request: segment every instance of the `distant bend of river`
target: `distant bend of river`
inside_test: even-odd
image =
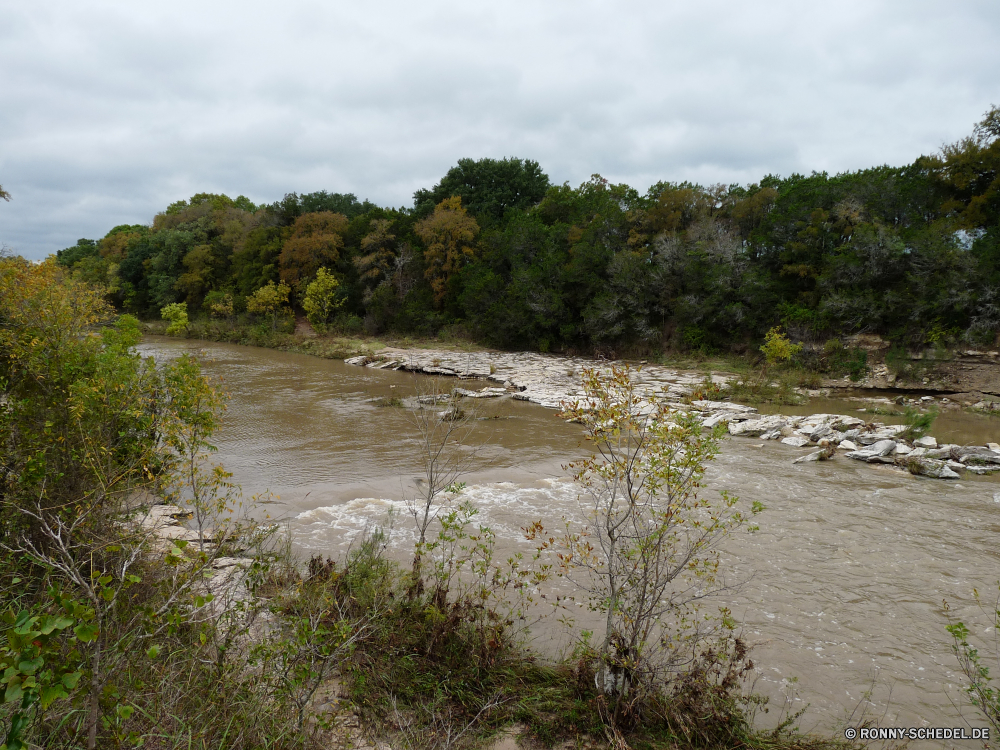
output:
[[[733,536],[724,545],[724,565],[743,586],[722,601],[743,624],[743,633],[756,646],[757,690],[771,697],[773,716],[784,699],[793,711],[810,704],[800,724],[804,730],[829,731],[847,719],[874,683],[872,711],[882,725],[935,726],[984,725],[964,698],[941,603],[945,599],[983,644],[993,636],[971,598],[976,587],[989,605],[997,592],[1000,521],[1000,481],[985,477],[946,483],[847,460],[792,465],[799,452],[775,442],[729,439],[708,472],[706,492],[724,489],[767,506],[755,534]],[[351,366],[309,356],[241,346],[150,337],[139,350],[162,360],[190,351],[201,356],[206,374],[221,379],[231,398],[217,438],[218,455],[248,496],[268,490],[281,497],[270,513],[287,518],[296,547],[305,554],[339,555],[358,531],[403,507],[400,501],[421,471],[419,445],[402,409],[372,405],[371,398],[412,395],[414,375]],[[576,512],[576,490],[560,466],[585,454],[580,427],[560,420],[552,410],[508,399],[479,402],[485,411],[502,418],[482,421],[475,437],[491,444],[478,461],[465,492],[506,546],[525,549],[519,529],[537,518],[550,525]],[[396,533],[401,547],[409,541],[407,517],[397,516]]]

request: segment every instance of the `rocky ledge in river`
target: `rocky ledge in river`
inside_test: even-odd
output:
[[[485,380],[500,384],[503,388],[493,387],[483,390],[455,389],[455,394],[467,397],[494,397],[509,394],[516,400],[523,400],[550,408],[561,408],[562,402],[583,396],[579,373],[588,368],[604,369],[625,363],[524,352],[515,353],[495,352],[449,352],[433,350],[387,348],[372,356],[353,357],[345,360],[346,364],[468,379]],[[691,393],[693,387],[704,382],[704,375],[679,372],[663,366],[644,364],[633,373],[633,379],[639,386],[664,393],[673,400],[680,401]],[[728,380],[721,376],[712,376],[713,382],[722,386]]]
[[[798,448],[814,445],[818,450],[795,459],[796,463],[830,459],[842,452],[844,457],[868,463],[893,465],[914,474],[943,479],[958,479],[962,472],[988,474],[1000,471],[1000,444],[992,443],[982,446],[939,445],[935,437],[927,436],[909,440],[900,435],[908,429],[903,425],[887,425],[877,422],[867,422],[857,417],[834,414],[818,414],[797,417],[777,414],[762,416],[753,408],[724,402],[694,401],[691,406],[707,414],[701,424],[711,426],[722,421],[727,421],[729,434],[768,440],[778,440],[783,444]]]
[[[661,393],[685,410],[698,412],[706,429],[725,422],[732,436],[774,440],[795,448],[816,447],[812,452],[795,459],[795,463],[828,460],[839,454],[865,463],[888,465],[931,478],[956,479],[964,472],[984,474],[1000,471],[1000,445],[993,443],[983,446],[940,445],[930,436],[909,440],[902,436],[905,426],[868,422],[858,417],[835,414],[816,414],[807,416],[761,415],[756,408],[726,401],[688,400],[695,387],[704,383],[704,375],[678,372],[664,366],[644,364],[633,373],[633,381],[641,387]],[[622,363],[575,357],[560,357],[529,352],[515,353],[481,352],[468,353],[421,350],[385,349],[376,355],[348,358],[346,364],[468,379],[485,380],[502,385],[479,389],[453,388],[452,394],[470,399],[508,396],[554,409],[583,395],[579,373],[588,368],[603,370]],[[714,374],[712,382],[724,386],[726,378]]]

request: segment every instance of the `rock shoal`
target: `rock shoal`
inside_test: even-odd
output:
[[[943,479],[958,478],[963,470],[976,475],[1000,471],[1000,445],[974,446],[941,445],[930,435],[910,441],[900,436],[906,427],[865,421],[859,417],[839,414],[816,414],[804,416],[761,415],[756,408],[726,401],[688,400],[697,387],[705,383],[705,376],[644,363],[639,367],[633,366],[633,381],[641,390],[662,395],[681,409],[698,414],[703,426],[709,428],[725,423],[730,435],[777,441],[794,448],[817,447],[824,449],[795,460],[799,463],[831,459],[841,444],[846,457],[867,463],[889,465],[923,476]],[[584,396],[580,375],[584,369],[608,370],[625,362],[559,356],[528,352],[449,352],[440,350],[387,348],[372,356],[359,356],[344,360],[347,364],[379,369],[388,369],[496,383],[486,388],[459,387],[452,390],[453,395],[468,398],[508,397],[555,409]],[[713,374],[710,381],[717,385],[726,385],[727,377]]]
[[[349,364],[381,369],[399,370],[467,379],[485,380],[498,384],[514,398],[552,408],[560,408],[563,401],[583,396],[579,373],[586,368],[607,369],[618,363],[577,357],[566,357],[527,352],[514,353],[492,352],[451,352],[423,349],[399,349],[387,348],[372,356],[360,356],[344,360]],[[654,365],[644,365],[634,375],[634,381],[642,387],[664,393],[673,400],[679,401],[691,393],[693,387],[704,382],[704,377]],[[496,386],[486,389],[461,389],[458,395],[478,397],[500,396],[502,392]],[[726,378],[713,375],[713,382],[720,385],[725,384]]]

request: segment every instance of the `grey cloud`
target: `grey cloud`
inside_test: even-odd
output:
[[[0,206],[0,241],[36,258],[86,237],[99,237],[117,223],[146,223],[169,203],[200,191],[244,193],[257,202],[279,199],[286,191],[347,191],[386,205],[409,205],[414,188],[433,185],[459,157],[520,156],[537,159],[556,182],[580,183],[596,172],[643,190],[658,179],[746,183],[769,173],[851,170],[884,163],[903,164],[965,135],[992,102],[998,102],[1000,7],[993,2],[845,2],[820,6],[782,0],[770,3],[580,2],[405,3],[389,0],[361,4],[174,1],[140,4],[49,2],[5,4],[0,39],[0,181],[15,199]]]

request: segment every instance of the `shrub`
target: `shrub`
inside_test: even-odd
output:
[[[272,331],[276,331],[278,315],[286,310],[285,306],[288,302],[291,289],[283,281],[276,286],[272,280],[265,286],[260,288],[247,298],[247,311],[251,313],[270,317]]]
[[[699,653],[710,635],[697,601],[720,585],[718,542],[730,532],[746,524],[749,518],[736,509],[738,499],[723,492],[716,503],[697,494],[707,463],[717,454],[723,427],[704,434],[698,418],[678,411],[659,395],[639,393],[627,368],[614,367],[608,375],[585,369],[583,377],[584,399],[564,405],[563,417],[582,423],[597,455],[570,465],[592,505],[582,532],[566,533],[559,545],[567,551],[560,556],[563,572],[589,593],[592,607],[606,614],[606,626],[594,648],[598,689],[612,706],[613,724],[634,722],[645,703],[662,694],[681,666]],[[729,624],[727,611],[708,628]],[[751,516],[764,508],[755,502]]]
[[[161,308],[161,318],[170,322],[166,330],[166,334],[171,336],[186,333],[189,327],[189,322],[186,302],[172,303]]]

